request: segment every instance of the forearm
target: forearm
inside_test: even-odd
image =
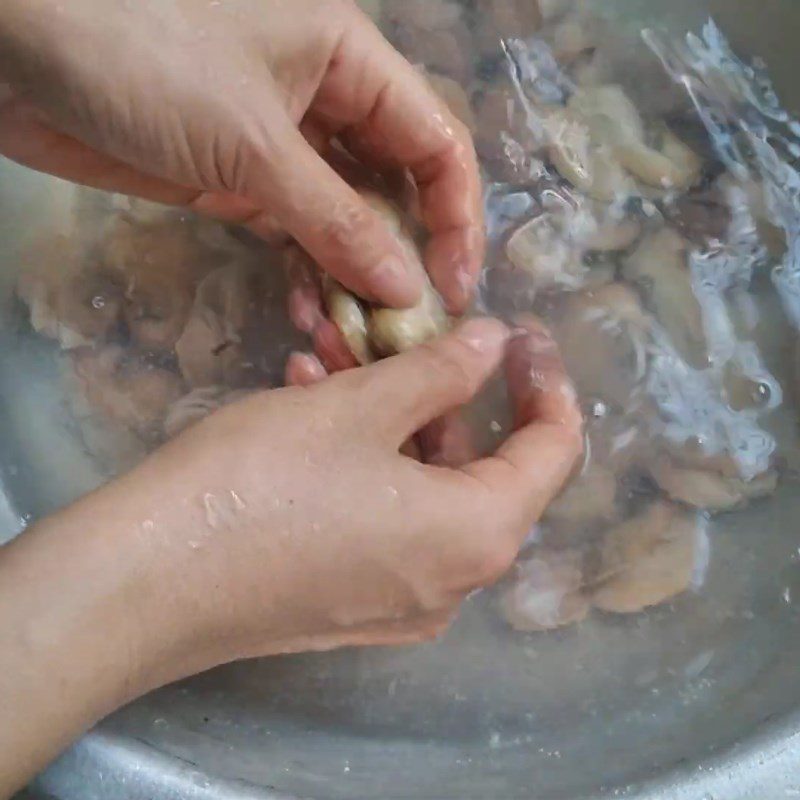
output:
[[[142,693],[171,679],[173,660],[165,648],[169,631],[159,629],[164,609],[157,609],[155,574],[150,564],[152,543],[138,533],[132,519],[114,513],[109,494],[99,493],[43,522],[0,551],[0,761],[0,797],[6,797],[32,777],[73,740],[107,714]]]

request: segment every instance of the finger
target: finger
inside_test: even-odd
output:
[[[391,306],[409,307],[418,301],[422,288],[421,279],[399,241],[382,219],[313,149],[286,115],[277,111],[270,117],[270,135],[248,146],[234,177],[236,194],[249,198],[258,207],[270,209],[281,226],[291,234],[316,263],[359,296]]]
[[[284,266],[289,284],[288,309],[291,321],[301,332],[309,334],[312,338],[315,352],[328,372],[333,373],[359,366],[357,360],[350,350],[337,326],[327,318],[325,311],[316,267],[308,256],[299,247],[292,245],[284,250]]]
[[[472,319],[459,326],[455,331],[429,343],[359,371],[353,376],[365,404],[378,418],[378,424],[384,427],[393,443],[403,441],[433,420],[454,408],[465,404],[472,398],[501,362],[509,331],[500,321],[489,319]]]
[[[422,459],[427,464],[457,469],[474,461],[477,455],[470,429],[460,409],[456,409],[443,415],[422,429],[418,435]]]
[[[480,178],[475,151],[469,131],[451,113],[422,76],[388,43],[371,23],[364,21],[339,50],[336,62],[331,64],[314,100],[312,113],[328,121],[329,128],[346,131],[354,146],[382,161],[400,165],[410,170],[419,188],[422,220],[432,236],[426,255],[426,267],[452,313],[463,313],[474,291],[484,256],[483,219]]]
[[[556,344],[541,325],[530,321],[511,341],[508,348],[506,372],[515,413],[516,431],[494,456],[471,464],[463,471],[476,478],[502,501],[504,508],[520,515],[519,537],[525,537],[530,523],[537,519],[562,488],[582,450],[582,418],[575,393],[567,376]]]
[[[314,350],[328,372],[334,373],[352,369],[359,366],[358,362],[347,345],[338,327],[327,318],[323,318],[318,324],[313,333]]]
[[[319,383],[326,378],[328,374],[320,360],[313,354],[295,352],[290,355],[287,364],[285,378],[285,385],[305,387]]]

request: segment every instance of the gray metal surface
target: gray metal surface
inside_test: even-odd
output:
[[[628,619],[595,618],[574,630],[532,637],[513,635],[495,620],[490,593],[473,598],[443,643],[399,650],[353,651],[237,664],[160,691],[119,712],[80,742],[36,781],[35,790],[65,800],[209,800],[360,797],[517,798],[560,800],[624,796],[644,800],[775,800],[800,796],[800,563],[800,491],[788,483],[772,501],[713,522],[711,564],[704,588],[650,614]],[[17,531],[21,516],[45,514],[101,479],[67,431],[48,348],[29,341],[8,341],[8,330],[0,354],[0,482],[0,539]],[[765,55],[787,104],[800,109],[793,73],[800,7],[795,0],[718,0],[714,2],[619,0],[609,3],[629,25],[666,8],[679,29],[712,11],[740,48]],[[0,164],[0,238],[3,242],[0,291],[22,234],[35,231],[39,218],[64,213],[70,192],[61,185]]]

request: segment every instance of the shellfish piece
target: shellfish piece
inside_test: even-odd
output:
[[[370,345],[367,317],[364,308],[358,299],[333,279],[326,277],[323,281],[325,302],[331,321],[337,326],[349,349],[360,365],[366,365],[375,361]]]
[[[450,321],[444,309],[441,299],[431,284],[426,282],[423,289],[423,296],[421,302],[411,309],[391,309],[387,308],[375,309],[369,315],[368,326],[370,341],[379,354],[388,356],[404,352],[441,335],[450,329]]]
[[[778,478],[775,471],[769,470],[749,481],[713,471],[679,466],[668,456],[662,455],[654,460],[649,466],[650,475],[662,491],[671,499],[696,508],[712,512],[721,512],[741,508],[751,501],[772,495],[776,491]]]
[[[540,548],[530,557],[517,564],[512,584],[503,594],[500,601],[502,613],[507,622],[517,631],[530,632],[553,630],[581,622],[588,614],[591,604],[584,592],[583,555],[577,550],[552,550]]]
[[[611,521],[617,516],[616,496],[617,492],[617,478],[613,471],[602,465],[593,464],[582,474],[572,481],[566,489],[548,508],[545,514],[545,520],[558,524],[578,525],[597,521]]]
[[[123,298],[122,287],[113,274],[94,264],[68,237],[56,236],[40,243],[25,255],[23,266],[16,288],[17,296],[28,306],[31,325],[37,333],[58,342],[62,349],[68,350],[87,345],[103,343],[114,337],[121,322]]]
[[[167,351],[172,349],[183,331],[192,308],[196,287],[213,265],[207,252],[195,237],[191,227],[180,220],[141,224],[120,217],[112,228],[102,248],[102,258],[105,266],[124,286],[125,303],[123,313],[133,341],[145,350]]]
[[[707,348],[701,307],[695,295],[688,265],[688,243],[672,228],[664,227],[642,239],[635,251],[623,263],[623,274],[626,279],[639,286],[655,316],[668,333],[672,343],[681,355],[694,366],[705,366],[708,360]]]
[[[630,408],[638,388],[642,385],[646,372],[643,343],[645,335],[649,329],[650,319],[641,307],[635,292],[623,284],[613,283],[598,289],[576,293],[569,297],[554,330],[568,370],[582,396],[595,398],[613,407]]]
[[[590,130],[580,116],[569,109],[561,109],[548,114],[545,125],[549,142],[548,151],[549,158],[560,175],[578,189],[596,200],[607,202],[634,194],[635,186],[629,175],[614,157],[612,149],[604,143],[593,141]]]
[[[527,39],[536,33],[541,28],[542,16],[537,0],[476,0],[474,9],[476,21],[476,40],[478,49],[482,54],[490,56],[500,51],[501,41],[508,38]]]
[[[635,613],[663,603],[685,592],[691,585],[703,530],[697,514],[688,513],[669,503],[656,502],[650,508],[607,533],[600,552],[599,582],[592,596],[593,606],[604,611],[623,614]]]
[[[232,264],[210,272],[198,287],[194,304],[185,327],[175,346],[175,350],[181,371],[190,387],[212,386],[218,384],[235,385],[241,382],[245,373],[242,334],[254,312],[257,296],[251,271],[242,265]]]
[[[434,91],[453,115],[458,119],[473,133],[476,128],[476,122],[469,98],[461,85],[452,79],[445,76],[427,72],[426,78]]]
[[[76,389],[81,395],[90,409],[105,420],[126,428],[146,441],[157,437],[167,410],[185,391],[183,383],[178,375],[143,359],[127,357],[122,349],[116,346],[108,346],[100,349],[84,348],[74,351],[71,357]]]
[[[697,181],[703,165],[702,159],[687,145],[665,127],[658,136],[656,146],[650,147],[642,142],[628,142],[620,144],[616,149],[616,156],[625,168],[646,185],[662,189],[675,190],[685,190]]]

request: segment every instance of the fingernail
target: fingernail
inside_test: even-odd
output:
[[[504,347],[509,335],[509,330],[504,324],[497,320],[488,318],[476,318],[464,322],[458,329],[456,334],[459,340],[466,344],[480,354],[495,351]]]
[[[401,259],[395,256],[387,256],[376,266],[372,274],[374,283],[374,291],[382,298],[404,307],[411,307],[420,301],[422,288],[419,277],[413,273]]]

